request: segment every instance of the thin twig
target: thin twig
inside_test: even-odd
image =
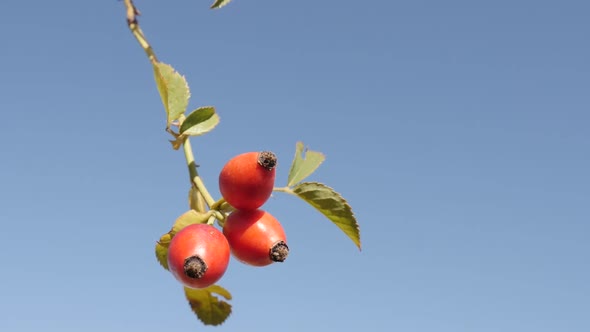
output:
[[[158,60],[152,48],[145,37],[139,25],[137,17],[140,16],[140,12],[135,6],[132,0],[124,0],[127,13],[127,24],[132,33],[148,57],[153,66],[154,71],[158,72]],[[192,149],[190,144],[190,140],[187,138],[183,143],[185,155],[189,172],[191,183],[203,197],[206,203],[209,207],[213,205],[215,201],[206,188],[198,173]],[[178,135],[168,128],[167,131],[175,137]],[[179,120],[179,126],[184,120],[184,116],[183,114]]]
[[[150,62],[154,63],[159,62],[152,48],[145,37],[139,25],[137,17],[141,15],[139,11],[135,6],[132,0],[124,0],[124,3],[127,10],[127,24],[133,35],[137,40],[140,45],[148,57]]]

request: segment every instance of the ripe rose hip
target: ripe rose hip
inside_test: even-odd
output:
[[[219,176],[219,187],[222,196],[230,205],[239,210],[254,210],[262,206],[269,198],[273,190],[275,178],[277,158],[273,152],[263,151],[265,152],[250,152],[238,155],[228,161],[222,169]]]
[[[203,224],[193,224],[181,229],[171,240],[168,251],[168,263],[169,269],[176,279],[186,286],[192,288],[205,288],[217,282],[224,274],[228,266],[230,253],[229,245],[224,235],[217,229],[211,225]]]
[[[231,251],[235,258],[244,263],[255,266],[265,266],[275,262],[282,262],[287,258],[289,251],[286,241],[286,235],[279,221],[270,214],[262,210],[236,210],[229,215],[225,222],[223,229],[223,233],[226,237],[230,245]]]

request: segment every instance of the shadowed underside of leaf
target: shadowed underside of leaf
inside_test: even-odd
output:
[[[231,293],[219,285],[213,285],[203,289],[193,289],[185,287],[184,290],[186,298],[188,301],[191,309],[204,324],[209,325],[220,325],[228,318],[232,310],[232,306],[222,299],[220,299],[217,295],[221,296],[227,300],[231,300]]]
[[[188,85],[184,77],[177,72],[169,65],[158,62],[157,61],[153,66],[156,85],[161,97],[167,116],[167,127],[169,127],[172,121],[177,120],[186,110],[190,96],[190,93]]]
[[[306,150],[304,152],[304,144],[301,142],[297,142],[296,147],[296,151],[289,173],[287,186],[290,187],[303,180],[314,172],[320,165],[325,159],[325,157],[322,153],[314,151]]]
[[[331,188],[323,184],[314,182],[304,182],[295,186],[292,191],[299,197],[315,208],[330,220],[346,234],[355,244],[361,250],[360,235],[360,229],[355,217],[350,206],[342,196]]]
[[[215,1],[211,6],[211,7],[209,8],[214,9],[220,8],[228,4],[231,0],[215,0]]]

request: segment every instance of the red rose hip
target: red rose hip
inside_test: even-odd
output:
[[[265,266],[275,262],[282,262],[287,258],[289,251],[286,241],[286,236],[283,228],[279,221],[267,212],[260,210],[238,210],[231,213],[226,220],[223,229],[223,234],[227,237],[233,256],[243,263],[255,266]]]
[[[229,160],[222,169],[219,176],[219,186],[221,194],[228,204],[239,210],[255,210],[262,206],[268,199],[272,193],[274,187],[277,159],[274,153],[267,151],[261,152],[250,152],[238,155]]]
[[[229,263],[230,250],[228,242],[223,234],[213,226],[205,224],[194,224],[185,227],[175,234],[170,243],[167,257],[169,269],[173,276],[184,285],[190,288],[205,288],[215,283],[224,275]]]

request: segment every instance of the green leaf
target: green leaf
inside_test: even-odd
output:
[[[191,209],[180,216],[176,220],[173,226],[169,232],[161,236],[160,240],[156,243],[155,250],[156,257],[161,266],[168,271],[167,257],[169,244],[175,234],[183,228],[189,225],[199,223],[204,223],[208,221],[209,215],[202,213],[196,211]]]
[[[360,235],[360,229],[355,217],[350,206],[342,196],[331,188],[323,184],[314,182],[303,182],[294,187],[292,191],[299,197],[315,208],[330,220],[346,234],[355,244],[361,250]]]
[[[200,213],[195,210],[191,209],[186,212],[179,217],[178,217],[169,233],[172,237],[179,231],[183,228],[191,224],[206,223],[209,217],[209,215],[205,213]]]
[[[168,249],[171,238],[171,236],[168,232],[161,237],[160,241],[157,242],[155,247],[155,251],[156,257],[161,266],[165,269],[168,270],[168,266],[167,259]]]
[[[226,299],[227,300],[231,300],[232,298],[232,296],[229,291],[222,287],[218,285],[213,285],[208,287],[205,289],[213,293],[220,295]]]
[[[193,289],[185,287],[184,290],[186,298],[187,299],[192,310],[205,325],[220,325],[228,318],[232,310],[232,306],[222,299],[215,295],[215,294],[219,295],[227,300],[231,300],[231,293],[219,285],[213,285],[203,289]]]
[[[289,173],[288,178],[288,182],[287,186],[291,187],[292,186],[301,181],[313,173],[320,165],[325,159],[325,157],[322,153],[305,149],[304,152],[304,146],[302,142],[297,142],[296,147],[296,152]]]
[[[167,116],[167,129],[173,121],[178,119],[186,110],[190,96],[190,91],[187,83],[184,77],[174,70],[170,65],[158,62],[153,65],[156,84],[162,100]]]
[[[198,136],[206,133],[214,129],[219,122],[219,116],[215,113],[215,109],[211,105],[206,107],[201,107],[195,110],[190,114],[186,118],[183,122],[180,128],[180,134],[190,136]]]
[[[215,0],[215,1],[211,6],[211,7],[209,8],[214,9],[220,8],[228,4],[231,0]]]

